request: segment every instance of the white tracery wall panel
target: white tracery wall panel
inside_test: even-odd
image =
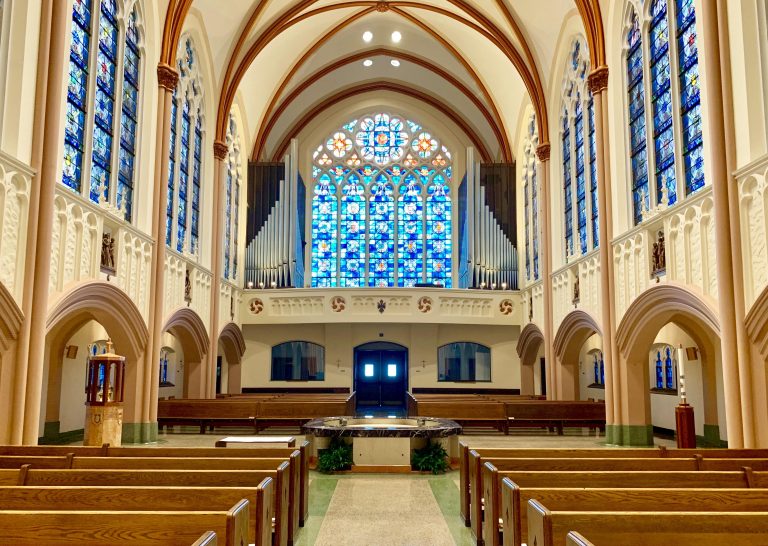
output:
[[[601,312],[600,307],[601,303],[600,290],[600,266],[599,255],[596,251],[577,263],[579,283],[579,297],[578,308],[587,312],[596,318],[599,317]]]
[[[29,197],[31,184],[32,172],[30,168],[0,151],[0,281],[13,296],[17,303],[21,305],[25,250],[27,230]]]
[[[527,289],[521,293],[521,304],[520,308],[522,313],[523,325],[529,323],[534,323],[543,331],[544,318],[543,307],[543,282],[538,280],[535,284],[529,285]]]
[[[152,246],[150,238],[126,226],[118,230],[116,263],[117,273],[117,285],[125,291],[136,305],[146,321],[148,316],[151,256]]]
[[[187,307],[196,312],[207,329],[210,325],[210,301],[212,281],[212,274],[208,271],[201,268],[192,261],[170,249],[166,249],[165,268],[165,283],[166,289],[164,307],[164,316],[168,319],[177,310],[182,307]],[[187,271],[189,279],[189,289],[187,289]],[[228,308],[224,308],[228,314]]]
[[[560,325],[572,306],[572,294],[571,273],[567,268],[554,274],[553,279],[553,292],[552,296],[553,314],[553,326],[554,330],[553,335],[558,331]]]
[[[237,286],[225,280],[221,280],[220,285],[219,327],[221,328],[228,323],[233,322],[240,325],[239,309],[242,301],[242,290],[238,289]]]
[[[646,230],[633,230],[629,235],[617,242],[614,246],[615,292],[616,296],[617,316],[619,322],[629,306],[636,297],[650,285],[650,265],[648,247],[649,243]]]
[[[757,298],[768,285],[768,206],[768,155],[740,170],[737,174],[742,241],[742,257],[744,272],[745,300],[746,309],[749,310]]]

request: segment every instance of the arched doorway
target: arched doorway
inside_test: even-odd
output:
[[[217,393],[239,394],[241,391],[241,363],[245,350],[245,343],[241,329],[234,323],[228,323],[222,330],[219,336],[217,364],[219,368],[217,371]]]
[[[574,310],[565,317],[559,328],[554,340],[554,352],[556,363],[555,383],[556,399],[565,400],[577,400],[580,396],[580,357],[585,343],[596,334],[600,334],[599,328],[595,320],[586,312],[579,310]]]
[[[543,353],[544,336],[540,329],[533,323],[529,323],[522,329],[516,348],[521,364],[521,394],[525,395],[546,394],[546,381],[542,379],[545,375]]]
[[[405,408],[405,399],[408,386],[408,349],[404,346],[389,342],[371,342],[359,346],[354,349],[354,385],[358,414],[374,415],[379,414],[391,415],[396,414],[404,414]]]
[[[208,335],[201,319],[195,312],[188,308],[183,308],[176,311],[170,318],[163,329],[163,332],[168,332],[178,341],[183,359],[183,385],[181,391],[183,398],[208,398],[213,396],[213,385],[209,384],[210,378],[206,371],[206,354],[208,347]]]

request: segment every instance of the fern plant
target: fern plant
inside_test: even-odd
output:
[[[414,450],[411,461],[412,469],[420,471],[428,471],[435,475],[444,473],[449,469],[448,458],[448,454],[442,444],[429,440],[426,446],[422,448]]]
[[[335,437],[331,439],[329,447],[319,452],[318,458],[317,471],[324,473],[330,473],[350,469],[353,463],[353,450],[352,445],[347,443],[341,438]]]

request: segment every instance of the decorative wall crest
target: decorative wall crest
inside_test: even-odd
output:
[[[264,309],[264,305],[261,299],[255,298],[249,302],[249,309],[252,314],[257,315],[261,313]]]
[[[380,313],[384,313],[386,309],[387,305],[385,301],[382,299],[380,299],[377,304],[377,308],[379,312]]]
[[[331,307],[334,312],[343,312],[346,308],[346,302],[344,298],[340,296],[336,296],[331,299]]]
[[[506,316],[511,314],[514,310],[514,303],[509,299],[505,299],[500,302],[499,307],[501,314]]]
[[[432,309],[433,303],[431,298],[425,296],[420,298],[417,305],[420,312],[425,313],[429,313]]]

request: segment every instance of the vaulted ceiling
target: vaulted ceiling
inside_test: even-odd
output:
[[[217,139],[225,135],[227,115],[236,96],[240,96],[250,133],[252,159],[279,158],[289,140],[335,103],[346,101],[353,110],[355,102],[384,91],[423,104],[425,108],[442,113],[487,160],[512,160],[511,141],[524,105],[530,100],[539,115],[541,142],[547,142],[545,94],[563,22],[577,14],[583,22],[594,67],[603,66],[602,24],[598,0],[426,0],[422,1],[320,0],[169,0],[165,24],[162,61],[173,65],[176,46],[189,16],[201,21],[213,59],[218,100]],[[401,33],[402,39],[396,43],[391,38],[393,30]],[[362,39],[366,30],[374,35],[368,43]]]

